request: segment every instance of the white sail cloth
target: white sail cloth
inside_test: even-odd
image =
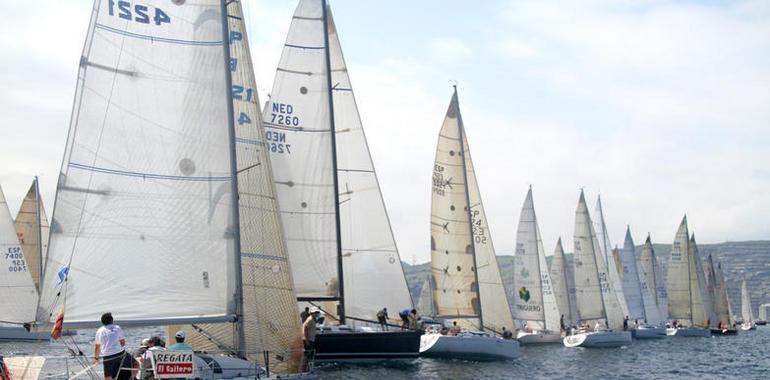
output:
[[[0,321],[15,323],[27,323],[35,320],[37,298],[37,292],[31,276],[31,269],[26,261],[22,248],[18,241],[12,217],[2,189],[0,187],[0,261],[4,264],[0,268],[0,291],[2,295],[3,304],[0,310]]]
[[[570,326],[574,324],[575,320],[573,316],[571,296],[569,290],[569,281],[568,268],[563,248],[560,237],[557,241],[549,272],[552,285],[558,309],[561,313],[559,317],[563,316],[565,325]]]
[[[598,242],[598,249],[600,250],[607,267],[608,280],[615,295],[606,307],[610,310],[614,310],[615,308],[619,308],[621,315],[621,319],[625,316],[629,316],[629,310],[626,301],[623,289],[623,284],[620,278],[617,263],[612,253],[612,246],[609,238],[609,234],[606,225],[600,196],[598,195],[595,210],[594,228]]]
[[[120,324],[163,323],[173,321],[229,318],[235,313],[233,269],[235,258],[232,229],[233,225],[227,101],[221,1],[205,0],[193,2],[146,1],[131,7],[116,6],[116,2],[95,1],[80,66],[70,129],[58,183],[48,256],[42,285],[41,307],[47,314],[38,318],[48,322],[63,305],[66,323],[96,325],[102,312],[111,311]],[[65,285],[57,285],[68,270]]]
[[[751,300],[750,296],[745,279],[743,279],[741,286],[741,312],[744,325],[745,324],[753,324],[755,321],[751,304]]]

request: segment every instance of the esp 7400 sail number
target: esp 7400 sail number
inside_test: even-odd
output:
[[[140,4],[134,4],[132,5],[130,1],[122,1],[108,0],[108,12],[110,16],[116,16],[122,19],[135,21],[139,23],[148,24],[152,21],[156,25],[160,25],[163,23],[171,23],[171,18],[161,9],[156,7],[152,8],[148,6]]]

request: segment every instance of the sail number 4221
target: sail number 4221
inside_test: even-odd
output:
[[[132,5],[130,1],[122,1],[108,0],[108,12],[110,16],[115,16],[117,10],[117,16],[122,19],[135,21],[141,23],[150,24],[151,19],[156,25],[160,25],[163,23],[170,23],[171,21],[170,17],[161,9],[156,7],[152,10],[149,6],[138,4],[134,4]],[[150,17],[151,13],[153,15],[152,20]]]

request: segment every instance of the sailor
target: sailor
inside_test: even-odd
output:
[[[505,339],[512,339],[512,335],[511,331],[507,330],[503,325],[502,330],[502,338]]]
[[[117,325],[113,324],[113,318],[112,314],[108,312],[101,316],[102,327],[97,330],[95,337],[94,364],[98,364],[100,357],[103,361],[104,379],[108,380],[128,378],[132,375],[130,370],[121,371],[121,367],[132,368],[131,357],[124,351],[125,343],[125,337],[121,328]],[[125,361],[126,365],[122,365]]]
[[[411,311],[410,309],[404,309],[399,312],[399,317],[401,318],[402,322],[401,329],[403,330],[409,327],[409,315]]]
[[[309,309],[309,307],[305,307],[305,308],[300,314],[301,323],[305,323],[304,322],[310,314]]]
[[[562,332],[566,331],[566,326],[564,322],[564,315],[562,314],[560,318],[560,329]]]
[[[458,334],[461,332],[461,328],[458,326],[456,321],[453,321],[453,325],[451,329],[449,330],[448,335],[453,336]]]
[[[417,312],[416,309],[411,309],[410,313],[408,316],[409,325],[409,329],[413,330],[417,330],[420,329],[419,322],[420,318],[417,316]]]
[[[193,349],[191,345],[185,342],[186,335],[184,331],[180,330],[175,333],[175,337],[176,343],[172,345],[168,348],[168,351],[192,351]]]
[[[385,331],[387,330],[387,322],[388,316],[387,309],[385,306],[384,308],[377,312],[377,319],[380,324],[382,330]]]
[[[149,340],[147,349],[140,359],[136,359],[139,363],[140,369],[140,379],[146,380],[155,379],[153,371],[152,360],[153,352],[158,351],[167,351],[162,345],[162,339],[157,336],[152,336]]]
[[[315,346],[316,328],[316,319],[320,313],[320,309],[315,306],[309,309],[310,315],[306,319],[303,324],[303,332],[302,337],[304,346],[306,350],[313,350]]]
[[[629,317],[627,316],[626,315],[623,321],[623,330],[626,331],[628,330],[628,327]]]

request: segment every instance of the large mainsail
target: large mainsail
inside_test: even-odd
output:
[[[435,285],[434,298],[439,317],[457,320],[461,326],[478,329],[485,328],[500,332],[503,326],[512,330],[513,323],[479,192],[459,107],[457,93],[455,89],[439,134],[433,173],[431,212],[431,265]]]
[[[513,287],[511,296],[513,300],[512,313],[515,320],[524,321],[528,327],[534,330],[559,331],[560,327],[559,322],[560,315],[553,289],[553,284],[548,269],[534,206],[531,186],[528,191],[521,211],[517,235],[516,249],[513,264]]]
[[[655,254],[651,241],[649,233],[638,259],[638,270],[642,291],[647,323],[657,325],[665,324],[666,315],[662,308],[667,306],[667,297],[665,291],[665,286]],[[649,302],[647,297],[649,292]]]
[[[71,124],[58,183],[40,306],[46,312],[37,319],[50,322],[55,311],[62,307],[66,323],[74,325],[99,325],[99,316],[109,310],[122,325],[232,320],[237,310],[235,271],[238,261],[233,238],[237,231],[233,208],[233,175],[231,163],[227,84],[221,1],[214,0],[190,2],[145,1],[141,7],[118,7],[115,2],[95,1],[79,71]]]
[[[742,319],[744,324],[753,324],[755,319],[754,318],[753,312],[751,304],[750,294],[749,294],[745,278],[743,278],[741,286],[741,307]]]
[[[698,273],[703,271],[697,266],[694,255],[695,251],[690,246],[689,234],[686,215],[680,224],[673,243],[667,271],[666,286],[668,298],[668,317],[673,320],[677,320],[684,325],[695,326],[702,326],[706,320],[699,284]]]
[[[264,123],[295,286],[298,299],[314,302],[330,301],[344,304],[343,310],[326,310],[334,315],[339,311],[351,316],[372,320],[379,309],[400,310],[413,305],[410,296],[353,93],[337,32],[331,13],[324,0],[301,0],[296,8],[278,66],[270,98],[264,110]]]
[[[646,320],[643,296],[641,286],[640,277],[637,268],[635,253],[635,249],[629,226],[627,228],[622,251],[619,251],[622,264],[622,278],[623,292],[627,303],[628,311],[628,317],[632,320]]]
[[[709,295],[706,280],[706,276],[704,271],[704,267],[700,259],[700,256],[694,234],[694,232],[691,236],[689,248],[691,251],[691,256],[694,261],[695,271],[694,276],[697,282],[697,292],[693,291],[693,302],[696,306],[698,302],[702,305],[701,308],[694,307],[699,311],[702,307],[703,311],[703,315],[701,321],[707,328],[712,322],[716,322],[713,317],[713,308],[712,301]],[[700,320],[695,319],[695,323]]]
[[[4,322],[20,324],[27,323],[35,320],[35,310],[37,302],[37,293],[30,272],[30,267],[26,260],[21,246],[18,241],[11,214],[3,192],[0,187],[0,259],[4,261],[0,277],[0,291],[2,295],[3,304],[0,310],[0,323]]]
[[[615,291],[607,273],[607,262],[603,253],[600,248],[587,207],[582,189],[576,212],[574,239],[574,255],[573,260],[577,309],[579,322],[591,324],[598,322],[603,323],[606,327],[614,329],[622,327],[623,315],[617,300]]]
[[[35,178],[22,203],[15,220],[15,228],[31,275],[36,288],[39,290],[39,284],[47,254],[49,231],[49,225],[44,206],[40,196],[38,179]]]
[[[569,290],[568,269],[560,237],[557,241],[549,272],[552,285],[558,309],[561,312],[560,319],[563,314],[565,325],[572,325],[575,321],[572,311],[572,304]]]
[[[608,280],[615,294],[612,304],[606,306],[613,309],[617,307],[621,310],[622,316],[628,316],[629,312],[624,293],[623,286],[618,269],[617,262],[612,253],[612,246],[609,238],[609,234],[606,225],[600,196],[598,195],[595,210],[594,228],[596,233],[596,237],[598,241],[598,249],[600,250],[607,267],[607,272],[609,276]]]

